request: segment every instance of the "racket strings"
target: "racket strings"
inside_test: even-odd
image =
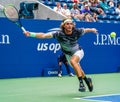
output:
[[[18,13],[16,9],[17,8],[11,7],[13,6],[9,6],[5,8],[5,12],[4,10],[6,16],[9,20],[14,21],[12,22],[18,21],[19,17]]]

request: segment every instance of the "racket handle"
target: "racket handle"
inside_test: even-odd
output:
[[[22,32],[26,32],[25,28],[23,27],[20,28],[24,31]]]

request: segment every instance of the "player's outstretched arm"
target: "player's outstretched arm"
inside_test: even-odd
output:
[[[85,33],[90,32],[94,32],[92,33],[98,34],[98,32],[96,28],[85,28],[84,31]]]
[[[44,39],[45,38],[52,38],[52,34],[50,33],[46,33],[48,34],[44,33],[40,32],[42,33],[35,33],[26,31],[26,32],[23,33],[28,37],[32,37]]]

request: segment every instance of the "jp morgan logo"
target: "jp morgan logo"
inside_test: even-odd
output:
[[[117,36],[113,38],[109,36],[111,35],[108,34],[97,34],[96,37],[96,41],[93,42],[94,45],[120,45],[120,37],[117,37]]]

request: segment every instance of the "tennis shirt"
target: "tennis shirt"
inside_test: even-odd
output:
[[[78,39],[84,34],[84,28],[75,28],[74,30],[73,28],[72,34],[69,35],[65,34],[66,33],[62,31],[62,30],[58,32],[52,33],[53,38],[57,39],[61,46],[62,50],[65,54],[72,55],[77,51],[81,49],[81,48],[78,43]]]

